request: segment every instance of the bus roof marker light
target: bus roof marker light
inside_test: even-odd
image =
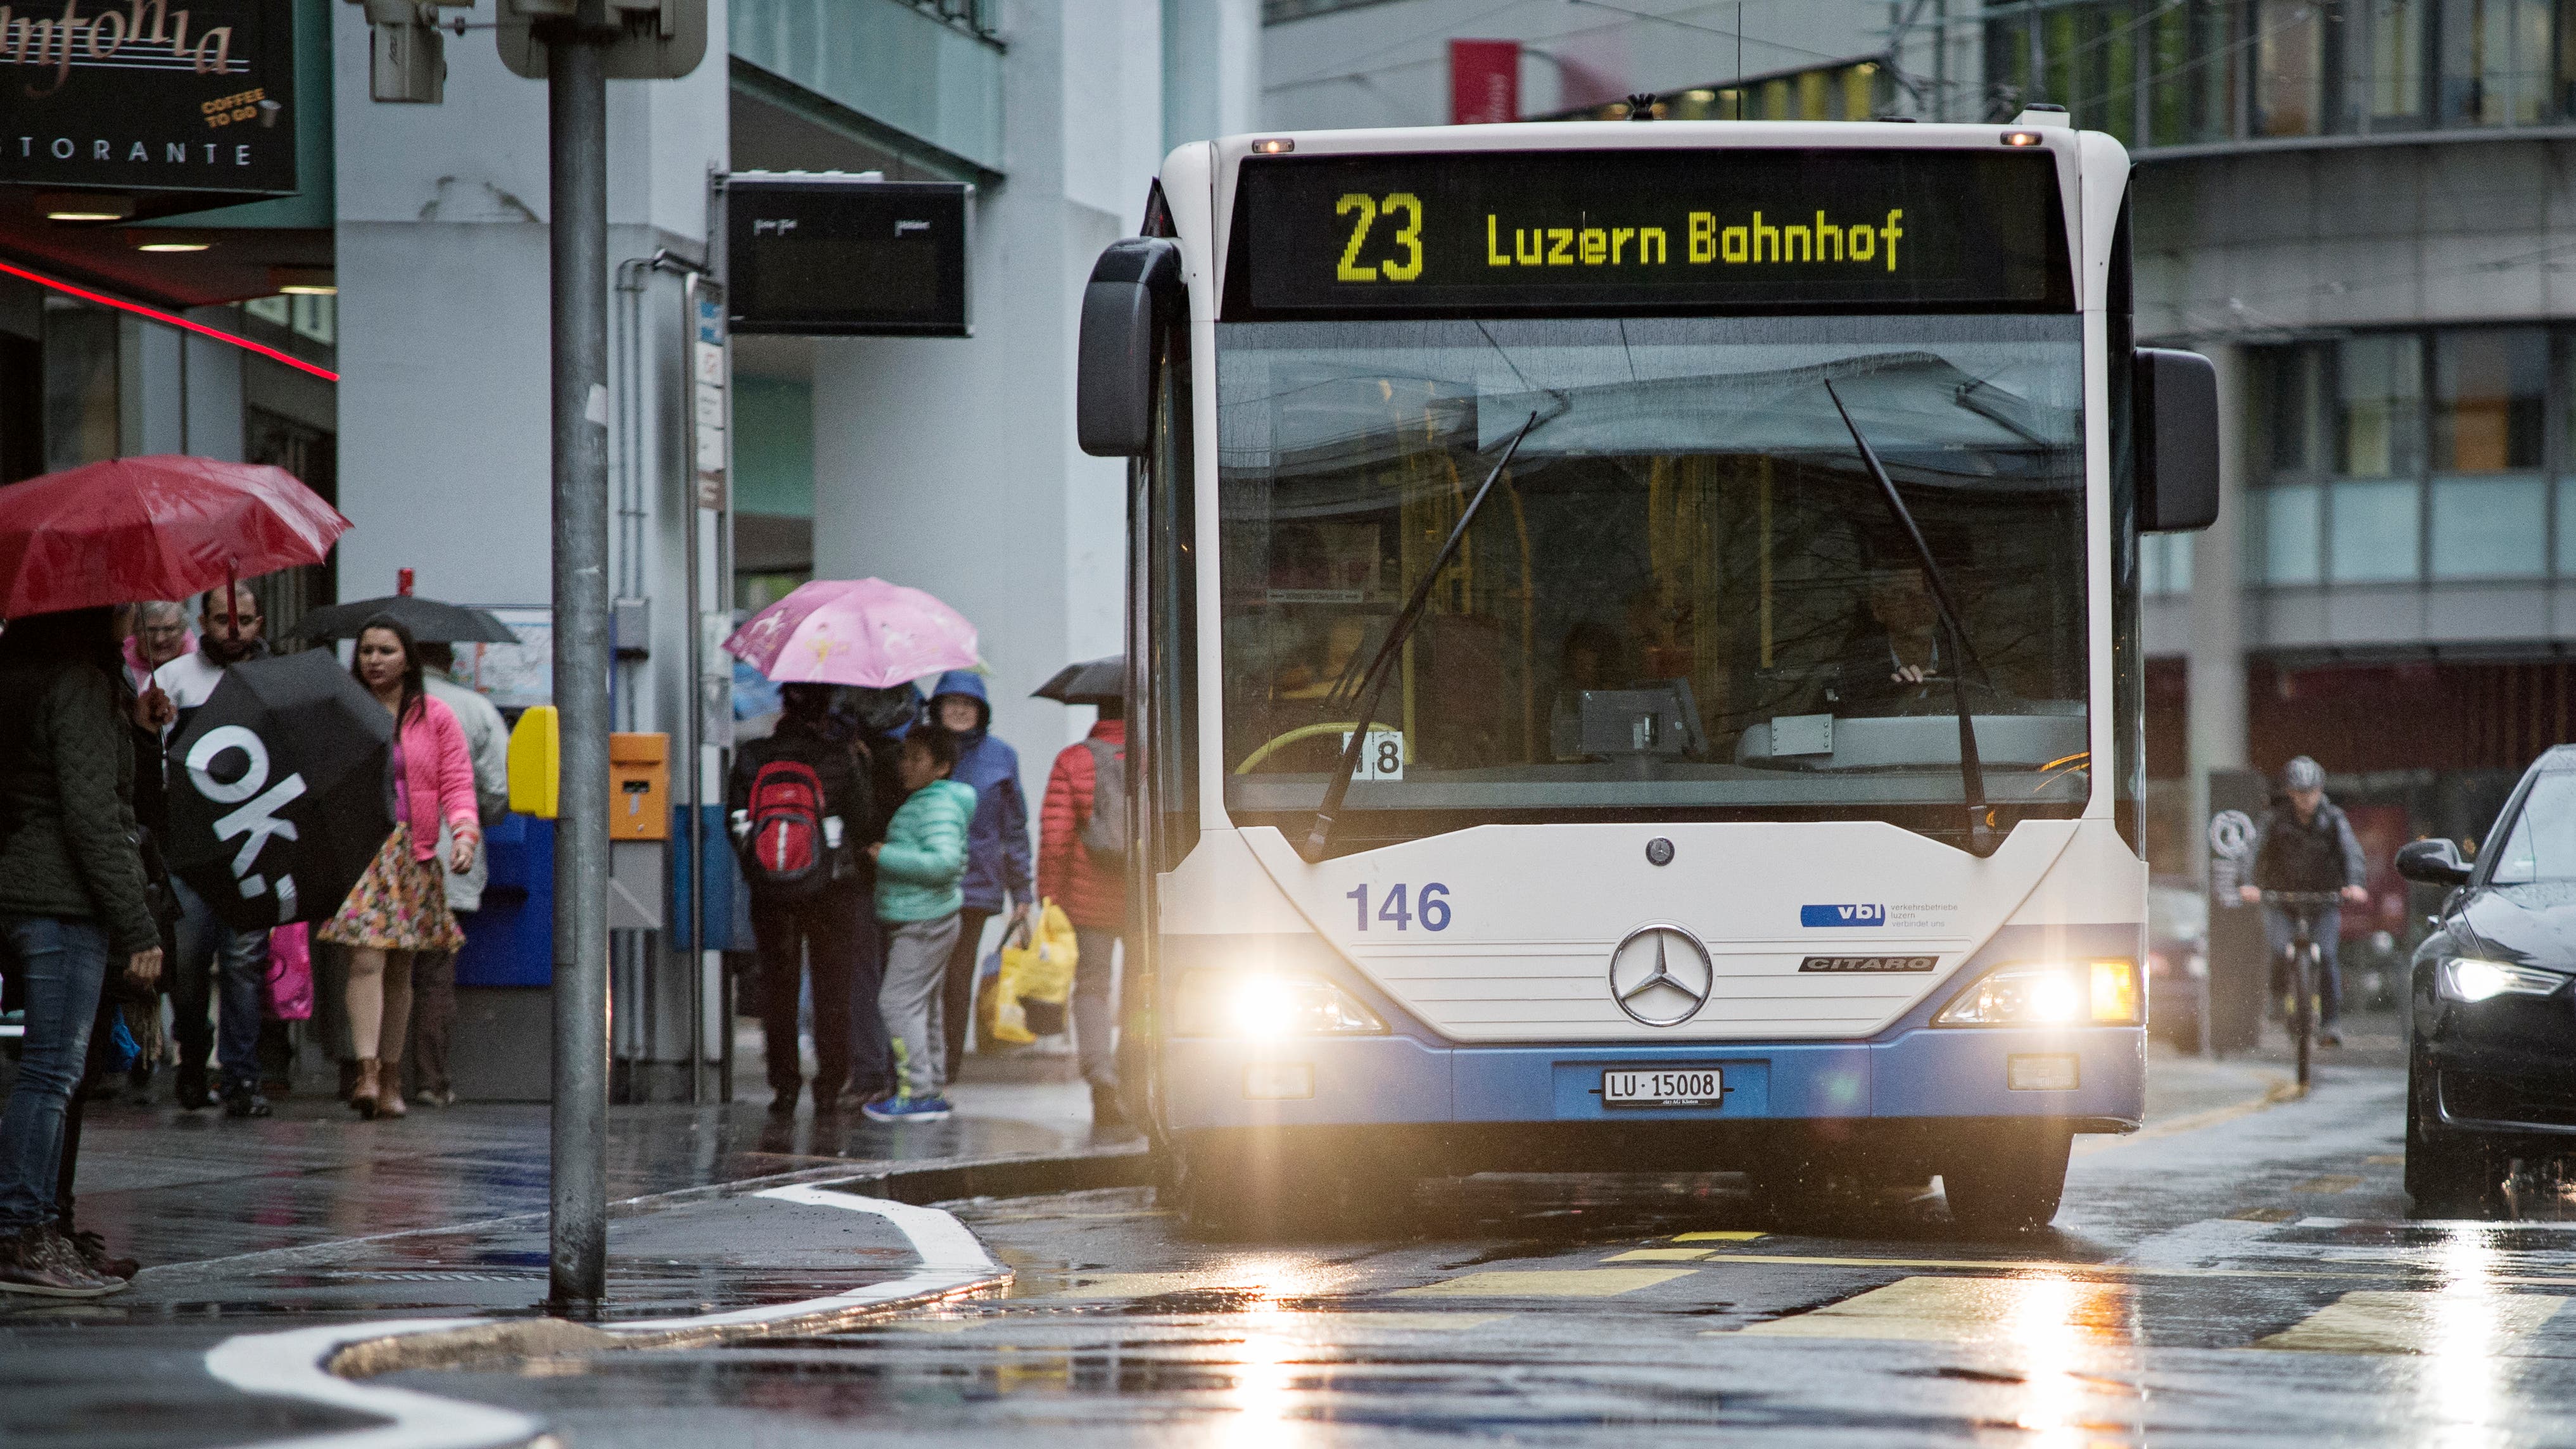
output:
[[[2027,147],[2041,145],[2042,139],[2036,132],[2023,130],[2005,132],[2001,138],[2002,144],[2011,147]]]
[[[1295,141],[1291,138],[1264,138],[1253,141],[1250,146],[1251,153],[1262,155],[1275,155],[1289,153],[1295,151]]]

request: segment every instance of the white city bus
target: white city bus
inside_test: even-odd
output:
[[[2026,1228],[2056,1212],[2072,1133],[2133,1130],[2144,1077],[2140,532],[2205,527],[2216,505],[2215,376],[2198,356],[2133,348],[2125,152],[2041,109],[2005,125],[1593,123],[1300,133],[1184,145],[1165,161],[1143,231],[1104,253],[1085,292],[1078,409],[1082,446],[1130,465],[1131,1025],[1145,1110],[1181,1210],[1202,1231],[1254,1233],[1392,1197],[1419,1177],[1491,1170],[1743,1171],[1770,1204],[1865,1198],[1940,1175],[1960,1222]]]

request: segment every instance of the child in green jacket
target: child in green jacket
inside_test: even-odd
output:
[[[889,822],[885,840],[868,848],[876,867],[875,907],[886,934],[887,950],[879,1006],[898,1061],[898,1096],[864,1106],[866,1116],[878,1121],[937,1121],[948,1117],[952,1108],[943,1095],[942,987],[946,963],[960,930],[961,884],[968,861],[968,831],[976,806],[976,791],[950,778],[959,755],[956,737],[946,729],[923,724],[904,736],[898,763],[899,780],[908,794]]]

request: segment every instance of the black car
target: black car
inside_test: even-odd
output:
[[[2417,840],[2398,851],[2396,869],[2409,880],[2453,887],[2412,961],[2405,1181],[2418,1217],[2485,1217],[2497,1212],[2514,1159],[2534,1161],[2576,1152],[2576,928],[2576,746],[2559,746],[2545,753],[2521,779],[2475,865],[2465,864],[2451,840]]]

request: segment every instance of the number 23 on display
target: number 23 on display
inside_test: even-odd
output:
[[[1408,885],[1400,883],[1387,887],[1375,916],[1378,921],[1391,922],[1398,931],[1407,929],[1417,917],[1424,929],[1434,932],[1442,931],[1450,924],[1452,912],[1445,883],[1424,883],[1412,892],[1412,907],[1408,909]],[[1371,930],[1372,917],[1369,905],[1369,887],[1363,884],[1345,895],[1355,903],[1357,931]]]

